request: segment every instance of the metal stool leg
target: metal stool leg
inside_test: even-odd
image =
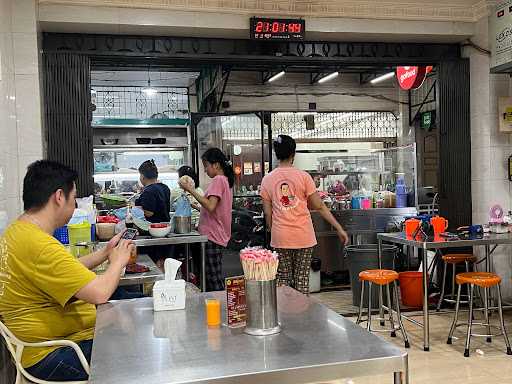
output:
[[[442,285],[441,294],[439,300],[436,310],[439,312],[444,299],[446,283],[447,270],[448,266],[445,262],[444,264],[443,278]]]
[[[368,315],[367,329],[370,333],[371,331],[371,318],[372,300],[372,282],[368,281]]]
[[[391,297],[390,293],[389,284],[387,284],[386,287],[386,293],[387,297],[388,307],[389,320],[391,328],[391,337],[396,337],[395,327],[394,323],[393,314]]]
[[[452,273],[453,271],[452,278],[452,287],[451,298],[453,299],[455,296],[456,278],[456,265],[454,262],[452,265]]]
[[[484,316],[485,322],[487,325],[487,334],[491,336],[491,328],[489,319],[489,315],[488,296],[489,288],[484,287],[483,289],[484,295]],[[492,337],[488,336],[486,340],[488,343],[492,342]]]
[[[474,285],[470,283],[469,296],[469,305],[468,324],[467,335],[466,340],[464,356],[469,358],[469,353],[471,334],[472,330],[473,316],[473,301]],[[459,301],[459,296],[458,299]]]
[[[507,349],[507,355],[512,355],[512,351],[508,337],[505,326],[504,321],[502,309],[502,302],[500,285],[498,283],[497,287],[498,305],[498,311],[500,320],[501,328],[504,338]]]
[[[379,308],[380,322],[380,326],[385,326],[385,321],[383,304],[384,300],[383,299],[383,286],[379,285]]]
[[[397,319],[399,326],[401,332],[404,339],[405,344],[405,348],[409,348],[410,346],[409,340],[402,321],[400,309],[400,305],[397,286],[395,280],[393,283],[394,294],[395,296],[395,302],[397,315]]]
[[[364,295],[365,281],[361,281],[361,292],[360,297],[359,312],[358,317],[356,321],[356,324],[360,324],[362,321],[362,317],[364,301]]]
[[[447,340],[447,344],[452,344],[452,338],[458,322],[458,318],[460,305],[461,285],[459,285],[458,290],[454,319],[452,325],[450,329],[449,335]]]

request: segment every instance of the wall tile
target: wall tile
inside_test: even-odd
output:
[[[492,147],[490,150],[490,172],[489,177],[493,180],[508,180],[508,159],[512,154],[512,146],[505,146],[501,147]]]
[[[12,19],[12,32],[31,33],[36,33],[36,0],[13,0]]]
[[[490,134],[490,123],[488,115],[482,114],[478,114],[471,117],[471,146],[473,149],[482,148],[486,148],[491,145]]]
[[[14,155],[6,155],[5,181],[5,191],[7,198],[17,198],[19,195],[18,172],[18,157]]]
[[[16,111],[17,121],[18,143],[18,154],[23,155],[42,156],[42,133],[41,108],[39,93],[39,75],[16,75]]]
[[[9,221],[10,222],[11,222],[17,218],[21,213],[20,208],[20,202],[18,197],[14,197],[16,198],[8,198],[6,201],[6,210],[8,215]]]
[[[11,24],[12,4],[13,0],[0,0],[0,32],[11,32]]]
[[[2,78],[7,74],[14,73],[13,45],[12,33],[7,32],[0,32],[0,69],[2,73]]]
[[[0,150],[12,155],[17,155],[18,148],[17,147],[17,133],[16,120],[15,97],[15,86],[14,75],[9,74],[0,83],[0,116],[2,116],[2,122],[0,125]]]
[[[510,182],[507,180],[495,180],[490,184],[489,197],[488,204],[489,202],[489,207],[496,204],[500,205],[507,211],[511,209],[510,198]]]
[[[491,157],[490,148],[481,148],[472,150],[471,169],[471,180],[483,180],[488,179],[491,166]]]
[[[38,60],[37,37],[37,33],[13,33],[14,47],[14,54],[15,74],[27,75],[28,74],[38,74]]]

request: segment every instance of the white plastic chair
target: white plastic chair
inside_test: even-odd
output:
[[[74,342],[67,340],[59,340],[34,343],[28,343],[21,341],[13,335],[11,331],[6,327],[4,323],[0,321],[0,332],[5,341],[7,348],[13,357],[17,372],[15,384],[33,383],[42,384],[62,383],[63,382],[45,381],[37,378],[29,374],[23,367],[21,363],[22,352],[25,347],[41,347],[60,346],[73,348],[77,354],[82,365],[86,373],[89,375],[90,371],[89,365],[80,347]],[[67,384],[86,384],[88,381],[68,381]]]

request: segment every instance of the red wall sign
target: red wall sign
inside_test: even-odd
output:
[[[402,66],[396,68],[396,76],[398,81],[401,88],[405,90],[416,89],[420,87],[425,79],[427,71],[427,67],[406,66]]]

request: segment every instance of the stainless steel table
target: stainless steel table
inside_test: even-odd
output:
[[[148,255],[140,254],[137,258],[137,263],[148,267],[149,271],[148,272],[133,274],[126,274],[120,278],[119,286],[139,285],[143,285],[149,283],[153,283],[159,280],[163,280],[164,276],[163,272],[158,268]]]
[[[485,250],[485,267],[486,271],[491,271],[491,245],[501,245],[512,244],[512,234],[489,234],[480,239],[460,239],[450,240],[436,235],[435,240],[429,239],[424,240],[417,238],[416,240],[402,232],[400,233],[382,233],[378,234],[378,250],[379,264],[381,267],[382,245],[383,242],[405,245],[414,248],[426,251],[458,247],[465,247],[484,246]],[[428,298],[428,266],[426,254],[422,258],[423,286],[423,291],[424,295],[423,304],[423,322],[424,350],[429,352],[429,321]]]
[[[255,384],[266,383],[295,384],[325,381],[343,378],[388,373],[393,376],[396,384],[408,383],[408,355],[397,347],[347,320],[321,304],[287,287],[278,288],[279,319],[284,330],[279,334],[267,337],[247,336],[239,329],[230,329],[225,326],[209,329],[205,324],[204,300],[207,296],[221,299],[225,309],[225,292],[205,293],[187,296],[186,310],[178,311],[153,312],[152,298],[126,300],[104,304],[98,308],[96,327],[91,364],[90,384],[177,384],[192,383]]]
[[[156,238],[148,236],[138,236],[134,242],[139,247],[170,245],[186,245],[186,254],[187,272],[190,265],[190,244],[194,244],[201,243],[201,290],[206,291],[206,276],[205,272],[206,264],[206,244],[209,239],[205,236],[201,235],[197,232],[191,232],[191,233],[182,235],[178,234],[170,234],[166,237],[160,238]],[[100,245],[106,245],[106,243],[100,243]],[[188,282],[188,272],[186,278]]]

